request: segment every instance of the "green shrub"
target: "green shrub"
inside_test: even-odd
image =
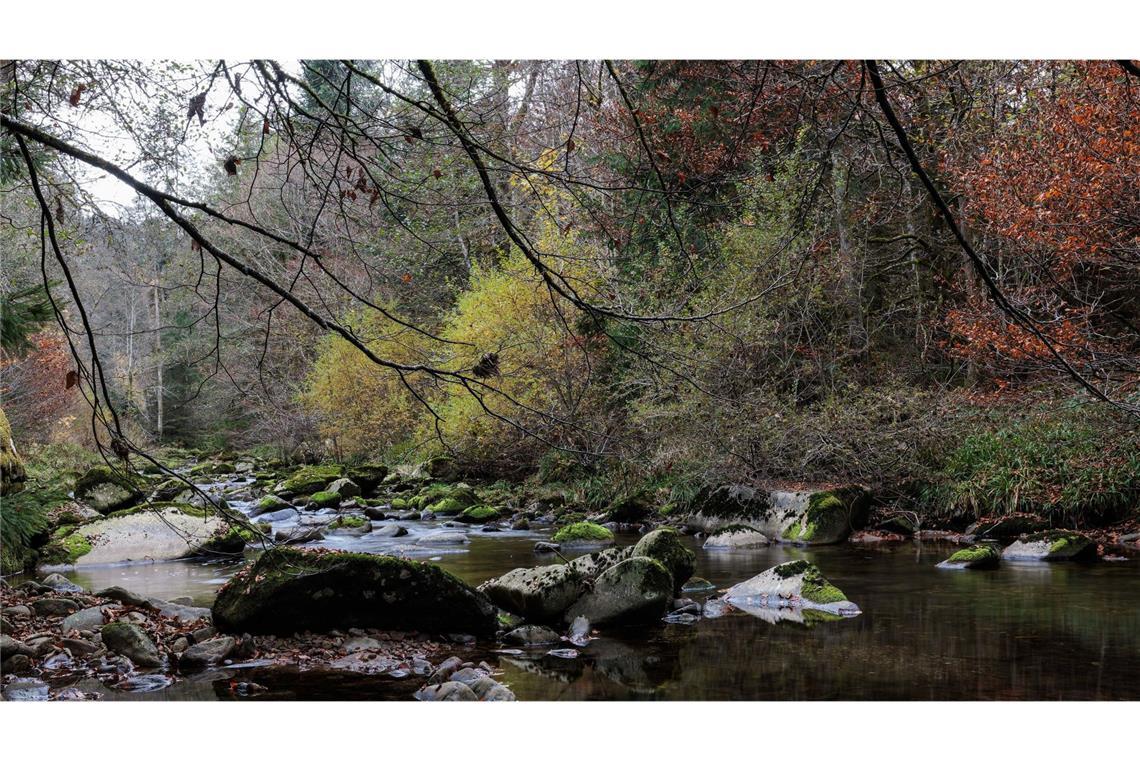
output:
[[[1120,518],[1134,509],[1140,494],[1140,449],[1135,432],[1119,424],[1109,408],[1099,405],[1069,403],[1058,407],[1036,406],[1023,418],[1010,420],[1007,413],[993,428],[967,436],[944,460],[937,481],[923,496],[933,511],[957,513],[966,512],[979,517],[1021,512],[1036,513],[1055,521],[1081,522]]]

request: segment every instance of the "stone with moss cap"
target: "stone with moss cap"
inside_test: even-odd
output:
[[[436,566],[392,557],[345,552],[313,551],[278,547],[265,553],[247,570],[232,579],[220,590],[213,607],[214,624],[219,631],[282,634],[306,630],[317,632],[354,627],[437,633],[493,634],[497,627],[495,609],[486,595]]]
[[[1023,536],[1004,550],[1002,558],[1008,561],[1083,561],[1096,559],[1097,554],[1097,545],[1087,537],[1077,532],[1061,530],[1050,530]]]
[[[317,509],[324,508],[335,508],[339,506],[343,499],[341,495],[335,492],[322,490],[314,493],[309,497],[309,505]]]
[[[679,594],[683,585],[692,575],[695,569],[695,554],[684,543],[679,533],[672,528],[663,528],[649,532],[638,541],[630,555],[634,557],[643,556],[652,558],[662,563],[670,573],[673,579],[673,591]]]
[[[988,569],[997,567],[1001,560],[1001,553],[998,547],[991,544],[979,544],[964,548],[955,552],[937,567],[947,569]]]
[[[588,521],[581,521],[564,526],[555,533],[552,540],[564,546],[602,545],[613,543],[614,535],[612,531],[605,527]]]
[[[815,565],[805,560],[795,560],[777,565],[750,579],[732,587],[725,593],[725,601],[740,609],[763,607],[794,607],[817,608],[836,615],[854,615],[860,612],[858,606],[848,600],[845,594],[827,580]]]
[[[489,522],[500,517],[500,511],[493,507],[485,505],[477,505],[466,508],[459,516],[457,520],[467,523],[481,524]]]
[[[324,490],[326,486],[342,477],[344,473],[344,468],[338,465],[314,465],[300,468],[274,487],[273,492],[278,495],[308,495]]]
[[[353,535],[362,535],[372,531],[372,526],[371,522],[368,518],[357,515],[341,515],[325,525],[326,532]]]
[[[800,518],[785,528],[780,536],[780,541],[810,545],[838,543],[846,538],[861,519],[865,506],[860,498],[863,494],[847,494],[835,491],[821,491],[809,494],[807,508]]]

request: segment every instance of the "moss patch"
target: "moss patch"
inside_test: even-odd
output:
[[[312,504],[320,508],[329,507],[334,507],[340,504],[342,500],[342,496],[336,493],[322,490],[312,494],[310,498]]]
[[[553,541],[561,543],[571,543],[575,542],[588,543],[597,543],[613,541],[615,536],[608,528],[587,521],[573,523],[562,528],[554,534]]]
[[[477,505],[465,509],[460,515],[459,519],[464,522],[475,523],[485,523],[498,518],[500,514],[499,510],[493,507],[484,505]]]
[[[343,476],[344,468],[337,465],[319,465],[302,467],[285,480],[281,481],[273,490],[277,493],[289,493],[297,495],[313,494],[324,489],[327,485]]]

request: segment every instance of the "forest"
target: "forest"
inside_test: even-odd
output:
[[[218,698],[223,681],[181,681],[178,673],[244,658],[334,660],[359,677],[393,674],[365,698],[475,699],[782,698],[910,698],[919,678],[949,699],[1140,697],[1127,667],[1093,687],[1064,654],[1110,637],[1102,663],[1135,657],[1137,620],[1074,615],[1049,636],[1056,669],[1011,685],[989,670],[964,678],[937,668],[864,680],[853,670],[813,671],[823,625],[838,630],[876,600],[860,555],[875,552],[880,572],[912,573],[916,590],[938,580],[933,559],[975,570],[1037,559],[1059,568],[1035,605],[1017,587],[958,587],[967,597],[1008,593],[1011,619],[969,618],[967,640],[1001,626],[1035,632],[1070,596],[1108,607],[1140,601],[1140,305],[1140,66],[1129,60],[234,60],[0,60],[0,451],[6,673],[40,674],[55,698],[89,698],[95,688],[46,678],[50,659],[66,653],[68,674],[95,667],[90,641],[36,648],[45,620],[117,603],[96,644],[129,660],[103,687],[130,691],[185,688],[179,699]],[[694,666],[682,628],[739,652],[755,645],[757,618],[776,625],[770,645],[814,675],[767,690]],[[98,568],[146,559],[183,562],[186,589],[121,583]],[[946,634],[933,607],[917,615],[881,602],[922,633],[890,644],[917,661]],[[431,590],[432,605],[401,585],[378,607],[363,576],[401,571]],[[238,685],[239,696],[276,693],[278,669]],[[295,566],[335,588],[335,604],[292,579]],[[790,605],[752,604],[791,579],[797,583]],[[655,670],[639,663],[646,637],[668,652]],[[486,654],[485,640],[521,653],[550,642],[540,658]],[[223,637],[196,639],[205,608]],[[900,554],[925,545],[925,575]],[[629,601],[628,583],[659,590]],[[1003,656],[982,642],[982,662]]]

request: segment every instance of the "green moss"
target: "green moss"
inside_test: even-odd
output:
[[[336,493],[328,491],[317,491],[310,496],[311,502],[318,507],[333,507],[339,505],[342,499],[340,495]]]
[[[328,524],[329,529],[344,528],[361,528],[370,523],[370,521],[364,517],[353,515],[342,515]]]
[[[397,497],[392,499],[390,503],[391,507],[395,509],[406,509],[409,507],[409,503],[407,499],[401,497]]]
[[[76,526],[62,526],[53,532],[51,540],[41,553],[44,562],[50,564],[74,564],[78,559],[91,551],[92,547],[87,538],[77,531]]]
[[[990,545],[983,544],[979,544],[956,551],[946,561],[950,563],[975,563],[990,560],[996,560],[1000,559],[1000,555],[996,548]]]
[[[808,507],[800,520],[785,529],[782,538],[787,541],[808,543],[823,535],[830,536],[840,533],[849,520],[848,510],[841,499],[831,491],[812,493],[809,497]]]
[[[428,507],[428,510],[434,514],[451,515],[457,515],[462,513],[467,507],[465,504],[451,497],[446,497]]]
[[[608,542],[614,540],[614,534],[607,528],[588,521],[582,521],[565,526],[554,534],[553,540],[560,543],[583,542]]]
[[[274,489],[276,493],[289,493],[299,495],[311,494],[323,490],[325,486],[343,476],[344,468],[337,465],[319,465],[302,467],[285,480],[280,482]]]
[[[478,523],[484,523],[498,518],[500,514],[499,510],[493,507],[482,505],[478,505],[469,507],[462,512],[459,519],[465,522]]]
[[[642,537],[634,547],[631,556],[635,557],[642,556],[651,558],[659,562],[666,568],[673,580],[673,591],[679,594],[683,585],[691,576],[695,568],[695,554],[683,542],[679,533],[671,528],[656,529]]]
[[[808,569],[804,572],[802,589],[800,594],[803,599],[818,604],[828,604],[847,601],[845,594],[839,589],[830,583],[815,566],[809,564]]]

